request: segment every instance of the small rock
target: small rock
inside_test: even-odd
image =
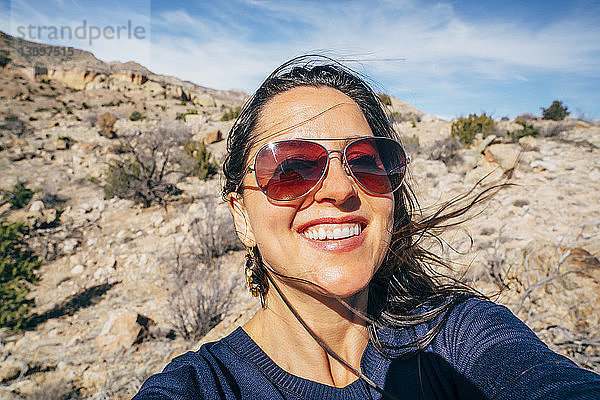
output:
[[[206,144],[210,144],[218,142],[222,140],[223,139],[223,135],[221,130],[215,130],[217,131],[208,132],[205,137],[204,139],[204,143]]]
[[[4,360],[0,366],[0,383],[6,382],[14,379],[26,373],[29,367],[25,362],[17,360],[13,358],[9,358]]]
[[[45,209],[41,211],[42,216],[41,216],[40,220],[43,224],[50,225],[54,223],[57,219],[57,210],[55,209]]]
[[[83,151],[85,153],[89,153],[93,151],[97,146],[98,148],[98,144],[94,142],[84,142],[79,144],[79,149]]]
[[[113,351],[123,347],[127,348],[133,345],[147,329],[150,319],[140,315],[137,312],[128,310],[121,310],[123,311],[111,312],[103,326],[102,331],[96,339],[96,343],[99,348],[104,351]]]
[[[79,244],[78,240],[73,238],[69,238],[62,242],[63,251],[66,253],[72,253],[74,250]]]
[[[40,200],[39,200],[32,202],[32,203],[29,209],[30,212],[39,212],[44,209],[44,203]]]
[[[56,140],[54,144],[54,148],[57,150],[67,150],[69,147],[67,141],[63,140]]]
[[[519,144],[525,152],[526,151],[536,151],[538,148],[538,141],[532,136],[526,136],[519,139]]]
[[[496,139],[496,135],[489,135],[482,139],[482,140],[477,146],[475,150],[475,154],[480,154]]]
[[[104,259],[102,263],[104,265],[108,268],[114,269],[116,266],[117,262],[115,258],[116,257],[110,256]]]
[[[557,167],[552,163],[547,161],[539,160],[535,160],[530,163],[531,168],[543,170],[546,170],[552,172],[556,171]]]
[[[78,275],[84,272],[84,266],[81,264],[79,264],[75,266],[71,269],[71,274],[74,275]]]
[[[164,218],[160,215],[153,215],[150,219],[150,220],[154,227],[158,227],[163,222]]]

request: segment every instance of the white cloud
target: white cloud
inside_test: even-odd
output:
[[[182,65],[175,62],[171,67],[169,59],[181,60],[196,67],[183,66],[188,78],[210,86],[251,88],[246,78],[265,75],[268,71],[263,68],[286,57],[316,48],[327,49],[345,49],[344,53],[352,58],[355,54],[372,54],[365,59],[371,69],[379,73],[424,74],[447,80],[458,73],[471,73],[486,78],[527,80],[527,70],[536,70],[591,74],[597,73],[599,64],[596,54],[600,49],[600,29],[586,20],[567,20],[559,21],[535,31],[517,20],[504,22],[492,21],[471,22],[460,19],[449,4],[443,3],[429,6],[407,1],[401,3],[389,2],[387,7],[375,7],[366,3],[352,3],[342,6],[338,4],[303,2],[267,2],[251,0],[245,4],[260,9],[264,15],[266,27],[281,28],[281,21],[288,23],[295,39],[282,41],[272,40],[260,42],[240,34],[242,21],[231,29],[210,22],[210,16],[192,16],[181,10],[164,13],[159,18],[168,24],[178,23],[196,32],[187,32],[187,37],[202,33],[196,40],[180,41],[177,35],[163,34],[153,43],[153,52],[161,55],[153,64],[161,70],[181,71]],[[377,58],[405,58],[407,62],[368,62]],[[217,71],[215,76],[207,72]]]

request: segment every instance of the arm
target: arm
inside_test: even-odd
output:
[[[529,328],[505,307],[490,302],[472,299],[465,302],[452,311],[447,323],[448,329],[443,330],[445,345],[450,353],[449,358],[456,369],[491,399],[578,399],[582,400],[600,399],[600,376],[592,372],[580,368],[567,358],[551,351]]]

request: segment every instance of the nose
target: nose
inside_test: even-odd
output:
[[[325,175],[317,189],[314,196],[315,201],[319,202],[328,201],[334,204],[339,205],[343,204],[352,198],[357,196],[357,191],[353,180],[343,161],[343,153],[340,151],[329,151],[329,159],[328,168]]]

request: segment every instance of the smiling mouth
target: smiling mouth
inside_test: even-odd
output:
[[[307,239],[324,241],[325,240],[335,240],[344,239],[360,235],[363,228],[360,223],[348,223],[346,224],[323,224],[311,226],[303,231],[303,234]]]

